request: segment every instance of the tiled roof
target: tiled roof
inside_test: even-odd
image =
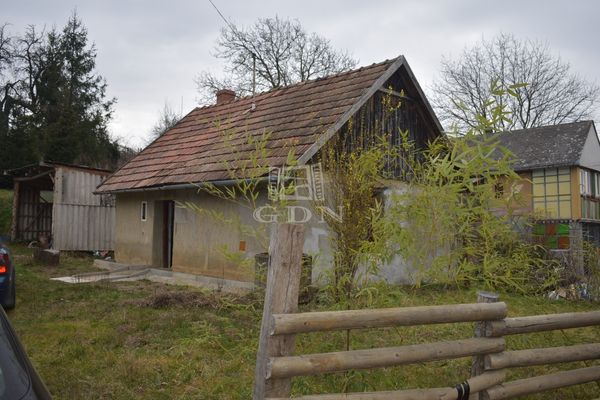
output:
[[[579,161],[590,130],[592,125],[592,121],[579,122],[517,130],[499,133],[497,137],[500,143],[515,155],[514,170],[519,171],[540,168],[545,168],[577,165]]]
[[[225,104],[196,108],[181,120],[176,125],[112,175],[96,191],[103,192],[161,187],[171,185],[232,179],[229,169],[235,163],[249,158],[253,148],[243,137],[247,135],[261,135],[268,131],[269,137],[266,143],[268,154],[266,165],[275,166],[283,165],[291,148],[296,158],[306,154],[320,136],[342,119],[365,95],[369,89],[399,67],[403,61],[403,57],[328,77],[309,81],[277,89],[251,97],[238,99]]]

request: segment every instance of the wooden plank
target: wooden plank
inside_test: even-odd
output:
[[[407,101],[412,101],[413,99],[407,96],[402,94],[403,93],[387,88],[383,88],[383,87],[379,89],[379,91],[388,95],[394,96]]]
[[[408,364],[458,358],[476,355],[500,352],[504,350],[505,343],[503,338],[472,338],[461,340],[420,344],[396,347],[370,349],[283,357],[272,357],[268,365],[267,376],[273,378],[286,378],[297,376],[316,375],[326,373],[347,371],[353,369],[366,369],[386,367]]]
[[[289,397],[291,384],[289,379],[267,379],[267,364],[270,357],[293,355],[294,345],[294,335],[283,335],[276,337],[270,337],[269,332],[273,313],[288,313],[297,311],[301,272],[302,252],[304,240],[304,226],[296,224],[275,224],[270,248],[271,260],[268,270],[266,290],[257,357],[253,395],[253,400],[261,400],[267,397]]]
[[[521,317],[507,318],[503,321],[494,321],[489,323],[486,329],[486,333],[490,336],[497,337],[507,335],[546,331],[562,329],[585,327],[589,326],[600,325],[600,311],[591,311],[589,312],[579,312],[541,315]]]
[[[20,208],[19,210],[20,190],[20,184],[17,180],[14,183],[13,199],[12,210],[11,233],[11,241],[15,241],[18,239],[19,229],[18,225]]]
[[[406,63],[404,56],[399,56],[377,80],[373,84],[368,90],[363,93],[359,99],[355,102],[353,106],[344,113],[336,123],[329,127],[325,133],[319,136],[317,140],[298,159],[298,164],[301,165],[309,161],[321,148],[326,143],[334,136],[355,113],[359,111],[362,106],[382,87],[385,83],[400,67]]]
[[[600,380],[600,366],[590,367],[566,371],[504,383],[487,390],[487,395],[489,400],[495,400],[506,399],[560,388]]]
[[[456,400],[459,394],[455,388],[434,388],[432,389],[414,389],[394,391],[367,392],[361,393],[335,394],[308,395],[294,398],[296,400]],[[506,372],[501,370],[487,372],[479,376],[468,379],[467,381],[469,385],[471,394],[477,393],[502,383],[506,377]],[[268,400],[289,400],[286,398],[272,398]]]
[[[600,343],[586,344],[568,346],[541,348],[506,352],[495,354],[485,356],[485,366],[486,370],[492,370],[506,368],[531,366],[558,363],[580,361],[596,359],[600,359]]]
[[[506,303],[500,302],[492,304],[465,304],[430,306],[378,309],[349,310],[341,311],[311,312],[296,314],[273,314],[272,335],[338,330],[385,327],[392,326],[409,326],[427,324],[433,324],[495,320],[505,318],[507,311]]]

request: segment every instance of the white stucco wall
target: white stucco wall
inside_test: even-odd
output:
[[[600,143],[596,132],[593,125],[592,125],[589,132],[579,161],[579,165],[583,167],[589,168],[600,172],[600,160],[597,155],[600,154]]]

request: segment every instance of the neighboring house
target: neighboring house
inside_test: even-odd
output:
[[[114,245],[114,226],[115,216],[114,197],[110,195],[95,195],[94,190],[112,171],[54,162],[42,162],[6,172],[13,176],[14,190],[11,235],[12,240],[27,241],[49,240],[52,249],[80,251],[112,250]]]
[[[505,132],[498,134],[499,143],[515,154],[514,170],[524,179],[516,183],[520,195],[519,206],[515,209],[516,214],[534,214],[538,222],[533,228],[533,238],[553,250],[581,250],[581,239],[590,240],[600,247],[600,144],[595,126],[592,121],[579,122]]]
[[[256,254],[268,251],[258,241],[245,237],[236,228],[178,204],[191,202],[203,209],[239,217],[245,223],[256,226],[251,210],[198,190],[198,186],[209,182],[221,186],[232,185],[236,180],[245,178],[243,171],[232,177],[229,166],[250,158],[254,148],[242,139],[251,135],[258,137],[267,132],[266,148],[269,152],[264,164],[275,167],[284,165],[290,152],[302,166],[313,162],[324,144],[338,134],[350,145],[362,145],[365,131],[372,135],[390,132],[392,142],[399,143],[399,129],[409,130],[411,139],[421,148],[443,133],[441,126],[403,56],[395,59],[339,74],[272,90],[255,96],[237,99],[231,90],[218,91],[216,104],[195,109],[100,185],[96,193],[116,195],[116,224],[115,253],[116,261],[124,263],[169,268],[176,272],[190,273],[229,280],[254,281],[254,272],[241,268],[221,251],[224,247],[242,258],[253,259]],[[305,253],[320,256],[314,261],[324,268],[327,261],[322,252],[327,248],[327,227],[311,221],[306,233]],[[391,99],[402,107],[389,109],[384,100]],[[258,203],[264,204],[267,200],[266,183]],[[313,279],[318,273],[318,267],[313,269]]]

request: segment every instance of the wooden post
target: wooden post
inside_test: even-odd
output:
[[[270,357],[289,356],[293,354],[294,346],[294,335],[282,335],[274,336],[270,335],[273,314],[297,312],[302,262],[302,254],[304,239],[304,226],[297,224],[277,224],[274,228],[274,233],[271,237],[270,250],[270,261],[268,269],[265,298],[258,349],[253,392],[253,400],[262,400],[268,397],[290,397],[291,378],[273,379],[267,379],[267,368]]]
[[[18,231],[19,205],[20,182],[14,181],[13,196],[12,212],[11,229],[11,241],[16,241],[18,237],[19,232]]]
[[[485,370],[485,356],[480,355],[473,357],[471,372],[471,377],[475,377],[483,374]],[[477,291],[477,303],[494,303],[499,301],[499,295],[495,293],[488,292],[482,291]],[[475,326],[474,335],[477,338],[486,337],[486,330],[488,322],[483,321],[481,322],[477,322]],[[484,399],[484,393],[479,393],[478,398],[482,400]]]

